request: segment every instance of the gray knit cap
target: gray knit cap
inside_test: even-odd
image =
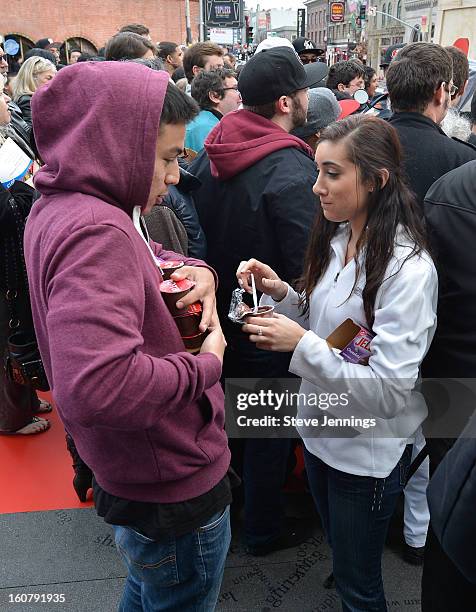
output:
[[[307,121],[305,125],[292,131],[292,134],[301,138],[306,138],[325,128],[330,124],[336,121],[341,112],[341,109],[335,96],[330,89],[321,87],[309,90],[309,102],[307,114]]]

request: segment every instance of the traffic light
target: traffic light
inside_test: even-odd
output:
[[[244,42],[249,45],[253,43],[253,27],[250,26],[250,16],[246,14],[245,19],[245,40]]]
[[[365,4],[361,4],[360,6],[360,10],[359,17],[361,22],[365,20],[366,18],[366,8]]]

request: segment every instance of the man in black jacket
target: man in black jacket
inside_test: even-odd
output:
[[[424,211],[432,242],[439,279],[438,326],[431,346],[422,366],[422,373],[425,378],[452,378],[456,379],[473,378],[476,370],[476,257],[472,249],[476,235],[476,200],[474,188],[476,181],[476,161],[472,161],[448,173],[432,185],[425,198]],[[476,597],[476,585],[469,582],[444,552],[433,531],[430,518],[430,528],[428,534],[424,564],[422,608],[423,612],[446,612],[450,610],[473,610]],[[429,410],[439,415],[447,394],[452,403],[450,418],[452,426],[459,421],[462,425],[474,409],[474,400],[470,397],[468,406],[460,398],[457,403],[453,396],[457,388],[452,382],[443,393],[439,393],[434,404],[430,403]],[[455,441],[447,438],[427,439],[430,458],[430,473],[433,473]]]
[[[306,122],[309,79],[294,50],[286,47],[276,47],[255,55],[242,70],[238,85],[243,101],[244,109],[225,116],[211,132],[205,142],[205,149],[190,166],[190,171],[202,181],[202,187],[195,193],[195,201],[208,246],[207,262],[218,272],[217,308],[228,344],[224,365],[224,376],[238,378],[275,378],[288,376],[289,355],[262,351],[256,348],[238,326],[227,319],[232,291],[237,287],[236,270],[242,261],[254,257],[268,264],[284,279],[291,282],[301,276],[303,259],[309,233],[317,208],[312,188],[317,176],[311,150],[303,141],[288,132]],[[260,555],[299,544],[300,537],[294,526],[284,527],[281,495],[291,440],[279,439],[244,440],[240,450],[242,454],[245,507],[244,539],[250,553]],[[232,451],[237,468],[239,454],[236,447]]]
[[[386,82],[394,115],[390,119],[391,125],[397,130],[404,152],[405,167],[410,186],[417,195],[418,200],[422,205],[426,193],[432,184],[442,175],[467,162],[476,159],[476,149],[467,143],[447,137],[439,125],[447,113],[452,98],[454,94],[452,57],[448,51],[438,44],[419,42],[405,46],[391,63],[386,76]]]

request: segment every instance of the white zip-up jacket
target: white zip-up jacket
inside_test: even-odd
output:
[[[324,339],[348,318],[368,329],[361,293],[365,284],[364,254],[361,255],[361,273],[354,289],[356,264],[353,259],[345,266],[345,254],[351,228],[343,223],[331,243],[331,255],[328,268],[312,292],[308,316],[303,316],[298,306],[299,295],[290,286],[285,298],[277,304],[268,296],[262,296],[261,303],[274,305],[277,312],[294,320],[308,330],[295,348],[289,370],[303,379],[299,393],[310,395],[347,391],[349,400],[347,405],[338,405],[329,409],[328,418],[374,418],[377,426],[367,429],[353,427],[350,434],[341,429],[326,429],[325,433],[319,432],[319,437],[306,437],[306,429],[298,427],[307,449],[331,467],[350,474],[380,478],[386,478],[397,464],[405,448],[427,415],[427,407],[422,395],[414,390],[419,374],[419,367],[430,345],[436,326],[437,274],[431,258],[425,253],[405,259],[411,252],[412,244],[402,231],[398,232],[393,256],[376,297],[371,356],[367,366],[346,362]],[[298,408],[298,417],[308,417],[318,413],[321,421],[323,413],[309,406]],[[321,437],[333,435],[334,430],[339,437]]]

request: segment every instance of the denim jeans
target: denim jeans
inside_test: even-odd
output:
[[[375,478],[353,475],[336,470],[305,450],[305,462],[311,492],[322,521],[333,555],[333,571],[337,589],[341,598],[344,612],[385,612],[387,608],[384,593],[381,569],[381,559],[389,524],[395,508],[398,497],[402,492],[411,456],[412,446],[408,445],[399,462],[387,478]]]
[[[129,570],[122,598],[119,607],[119,612],[179,612],[212,612],[215,608],[221,585],[225,562],[231,538],[229,507],[213,516],[206,525],[180,537],[171,537],[157,542],[148,538],[129,527],[114,526],[116,545]]]

